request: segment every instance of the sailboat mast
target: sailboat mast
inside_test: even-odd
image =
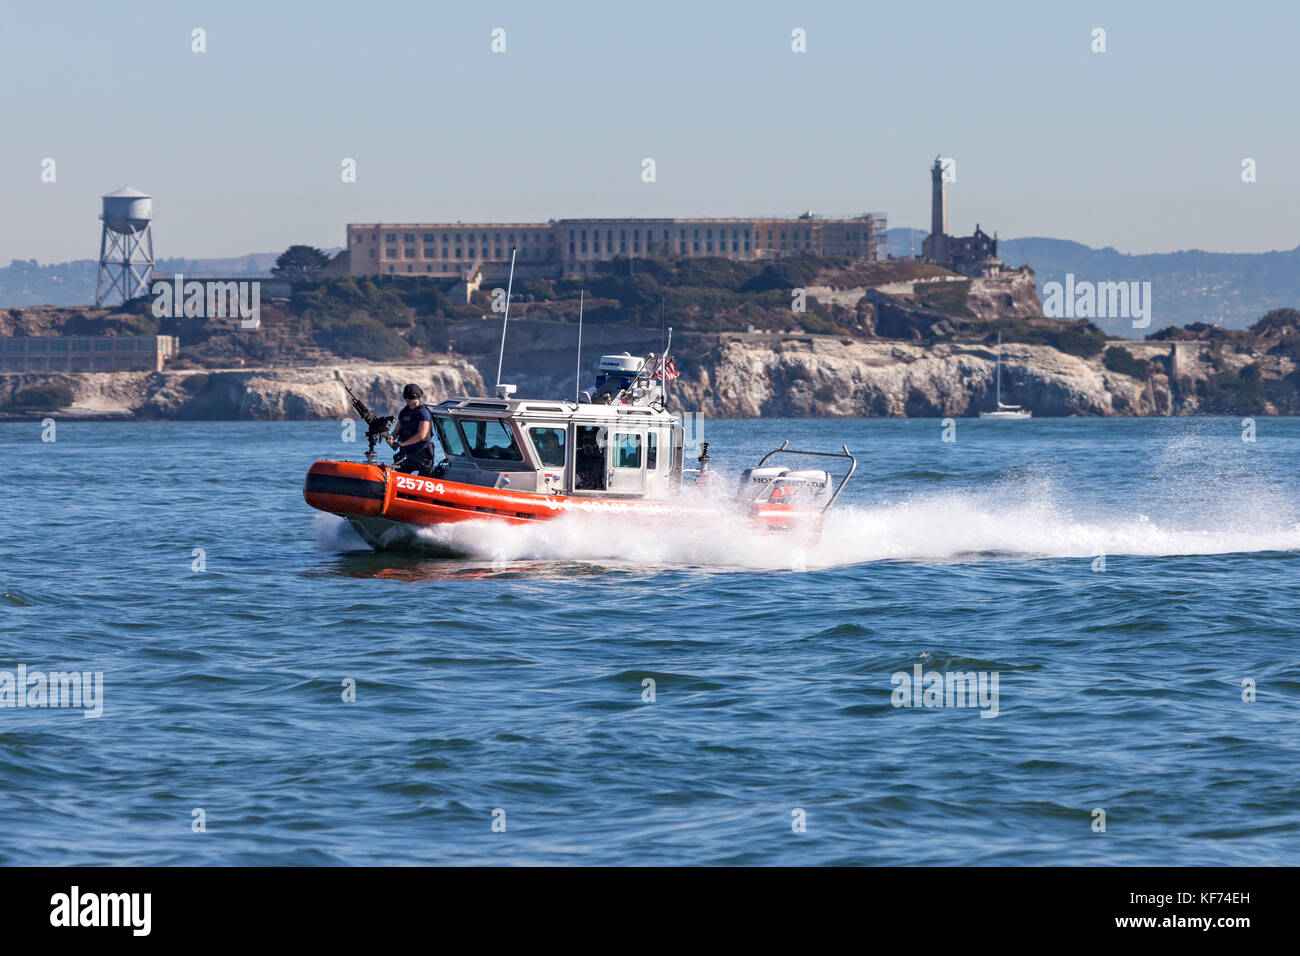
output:
[[[998,337],[998,344],[996,366],[996,400],[999,409],[1002,405],[1001,398],[1001,354],[1002,336],[999,330]]]

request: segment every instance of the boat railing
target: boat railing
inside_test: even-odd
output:
[[[768,453],[761,459],[756,467],[762,467],[772,458],[778,455],[805,456],[835,458],[849,461],[849,470],[841,479],[830,498],[822,509],[823,513],[832,506],[857,469],[857,460],[849,451],[846,445],[842,445],[842,452],[838,453],[832,452],[799,450],[788,448],[789,441],[787,438],[779,448]]]

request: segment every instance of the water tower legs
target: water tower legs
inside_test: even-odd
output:
[[[100,306],[116,292],[123,301],[148,293],[154,263],[151,222],[138,232],[123,233],[113,230],[106,221],[102,228],[95,306]]]

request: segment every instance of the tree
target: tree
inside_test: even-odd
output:
[[[329,262],[329,257],[319,249],[306,245],[292,245],[278,257],[270,273],[277,278],[294,282],[315,280]]]

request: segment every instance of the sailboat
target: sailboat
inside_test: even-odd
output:
[[[982,419],[1011,420],[1024,420],[1032,417],[1032,412],[1017,405],[1004,404],[1001,399],[1001,367],[1002,339],[1001,332],[999,332],[996,374],[996,399],[997,407],[995,411],[981,412],[979,416]]]

